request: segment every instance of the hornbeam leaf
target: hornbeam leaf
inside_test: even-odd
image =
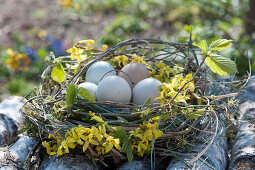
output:
[[[231,46],[231,42],[232,40],[223,39],[219,39],[215,41],[214,41],[210,44],[209,49],[212,51],[221,51],[230,47]]]
[[[202,40],[197,43],[193,43],[193,45],[199,47],[202,51],[203,53],[207,51],[208,48],[207,43],[205,40]]]
[[[79,95],[90,102],[96,101],[95,100],[93,96],[89,91],[89,90],[86,89],[82,87],[79,87],[79,90],[78,95]]]
[[[131,142],[127,139],[123,142],[122,149],[122,151],[126,153],[127,154],[128,162],[131,163],[133,159],[132,146]]]
[[[68,87],[66,97],[66,101],[68,106],[71,106],[75,103],[76,97],[78,93],[78,91],[77,87],[73,84],[72,84]]]
[[[212,53],[212,54],[205,59],[205,61],[208,66],[213,72],[218,74],[222,76],[223,75],[227,76],[228,75],[232,73],[238,72],[237,69],[235,62],[228,58]]]
[[[127,135],[125,131],[123,130],[117,130],[116,132],[115,130],[114,137],[115,138],[119,138],[120,140],[120,144],[123,144],[127,139]],[[123,147],[124,151],[126,148],[124,149]]]
[[[65,74],[64,69],[61,63],[57,63],[53,69],[51,73],[51,76],[54,81],[62,83],[65,79]]]

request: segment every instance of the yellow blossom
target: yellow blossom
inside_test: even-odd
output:
[[[73,1],[74,0],[61,0],[59,1],[62,6],[64,6],[65,9],[66,7],[66,9],[70,7],[72,5]]]
[[[10,48],[6,50],[6,52],[9,56],[10,54],[10,58],[5,61],[5,63],[11,67],[11,69],[18,71],[28,71],[28,66],[30,65],[31,61],[29,57],[28,57],[26,53],[16,53],[11,49]]]
[[[47,36],[47,32],[44,30],[40,30],[37,34],[38,37],[41,38],[42,38]]]
[[[95,41],[91,39],[87,39],[89,40],[82,40],[77,43],[80,44],[85,43],[86,45],[86,50],[90,51],[90,50],[94,49]]]
[[[75,10],[79,10],[80,8],[80,4],[74,4],[74,8]]]
[[[85,51],[82,49],[76,48],[75,46],[71,48],[66,51],[66,52],[71,54],[71,60],[78,59],[76,60],[80,61],[82,57],[83,58],[86,56],[81,54]]]
[[[145,59],[144,61],[144,56],[140,57],[135,54],[133,54],[132,59],[132,64],[134,62],[144,64],[146,64]]]
[[[154,124],[148,122],[147,124],[145,121],[139,126],[140,127],[134,129],[134,130],[129,132],[131,140],[132,142],[133,140],[132,147],[135,151],[136,151],[138,156],[142,157],[145,151],[150,151],[153,139],[155,139],[155,140],[161,136],[162,136],[163,133],[164,132],[158,129],[157,130],[158,123],[154,123]]]
[[[120,55],[122,56],[118,56],[114,57],[113,61],[112,59],[113,62],[118,64],[119,67],[122,67],[128,64],[128,57],[124,55]]]
[[[105,43],[102,47],[102,51],[105,52],[108,48],[108,47]]]
[[[14,56],[14,53],[12,49],[10,48],[9,47],[6,51],[7,54],[11,56]]]

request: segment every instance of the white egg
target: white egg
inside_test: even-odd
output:
[[[133,103],[138,105],[142,105],[150,98],[151,103],[160,102],[154,100],[155,98],[160,96],[160,92],[158,90],[159,86],[163,85],[162,84],[159,80],[152,78],[147,78],[143,80],[142,79],[139,83],[138,81],[137,85],[133,88],[132,93],[132,99]]]
[[[100,80],[104,77],[110,76],[112,75],[116,75],[116,71],[114,69],[112,65],[107,62],[103,61],[99,61],[91,65],[87,71],[86,76],[86,82],[91,82],[97,84],[98,84]],[[109,72],[110,71],[112,72]]]
[[[131,89],[129,85],[126,80],[118,76],[109,76],[104,78],[99,82],[98,87],[96,93],[96,97],[98,101],[109,101],[122,103],[126,103],[130,102],[131,98]]]
[[[96,95],[97,85],[93,83],[89,82],[86,82],[79,84],[78,87],[82,87],[88,90],[89,90],[89,91],[94,97],[95,99],[96,97]]]

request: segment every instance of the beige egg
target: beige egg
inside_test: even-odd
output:
[[[138,82],[142,80],[150,77],[150,74],[148,70],[144,64],[136,63],[130,63],[128,64],[122,68],[118,75],[123,78],[127,81],[131,88],[132,89]]]

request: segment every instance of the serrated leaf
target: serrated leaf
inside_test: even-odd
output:
[[[68,106],[72,106],[75,102],[76,97],[78,93],[77,87],[73,84],[72,84],[68,87],[66,97],[66,101]]]
[[[199,47],[202,51],[203,53],[207,51],[208,47],[207,42],[204,40],[202,40],[197,43],[193,43],[193,45]]]
[[[214,41],[210,44],[209,49],[212,51],[221,51],[230,47],[231,45],[232,40],[223,39],[219,39],[215,41]]]
[[[200,109],[196,111],[189,114],[188,117],[190,119],[195,119],[199,117],[204,115],[204,109]]]
[[[127,135],[125,131],[123,130],[118,130],[114,132],[114,138],[119,138],[120,140],[120,144],[123,144],[126,139],[127,139]]]
[[[51,76],[54,81],[62,83],[65,79],[65,74],[64,69],[61,63],[57,63],[53,69],[51,73]]]
[[[212,54],[205,59],[205,61],[208,66],[213,72],[218,74],[222,76],[223,75],[227,76],[228,75],[232,73],[238,72],[237,69],[235,62],[228,58],[212,53]]]
[[[93,96],[89,91],[89,90],[86,89],[82,87],[79,87],[79,90],[78,95],[80,95],[82,97],[86,100],[90,102],[96,101],[95,100]]]
[[[133,159],[132,146],[131,142],[127,139],[123,142],[122,149],[122,151],[126,153],[129,163],[131,163]]]

